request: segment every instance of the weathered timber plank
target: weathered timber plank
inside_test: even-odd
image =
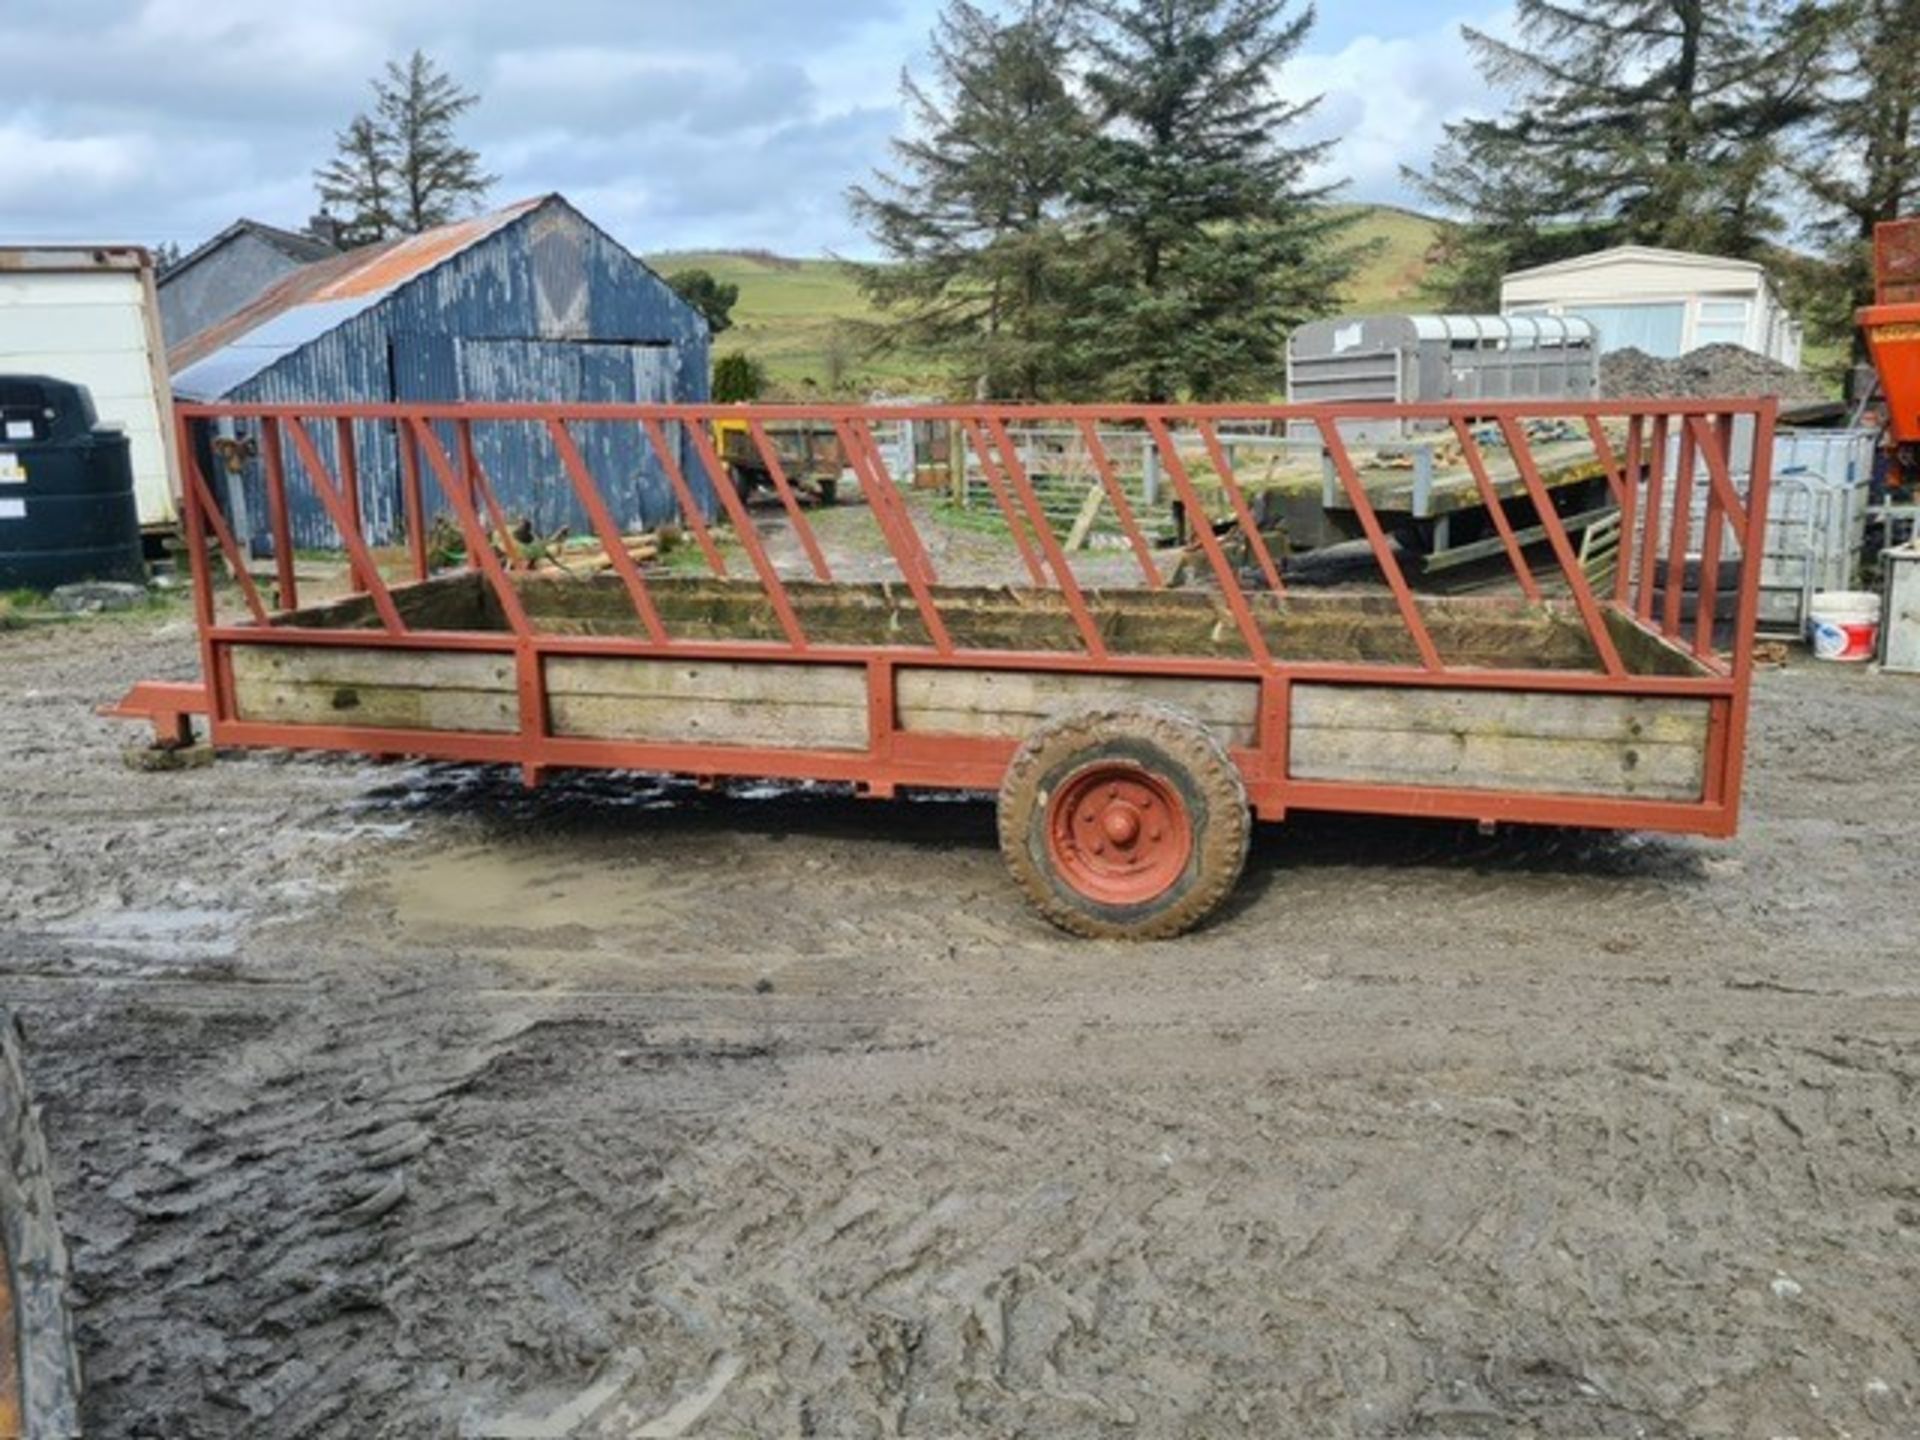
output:
[[[1609,606],[1605,612],[1606,624],[1627,669],[1637,675],[1690,676],[1706,675],[1712,673],[1695,658],[1668,640],[1644,627],[1632,618]]]
[[[1706,701],[1650,697],[1473,691],[1403,687],[1349,687],[1305,684],[1294,687],[1291,714],[1296,729],[1380,730],[1589,739],[1704,746],[1709,710]]]
[[[1522,695],[1498,692],[1434,692],[1394,687],[1344,687],[1304,685],[1294,687],[1291,710],[1290,773],[1297,779],[1389,783],[1447,788],[1624,796],[1695,801],[1703,794],[1708,703],[1612,696]]]
[[[1260,688],[1256,682],[904,667],[897,673],[896,704],[899,726],[903,731],[1023,738],[1047,717],[1082,707],[1143,702],[1165,704],[1188,713],[1230,745],[1245,746],[1254,742]]]
[[[1516,597],[1422,597],[1419,608],[1446,663],[1473,667],[1566,670],[1595,668],[1591,643],[1563,604],[1530,605]],[[1390,596],[1370,592],[1296,593],[1249,597],[1269,647],[1278,660],[1416,664],[1419,657]],[[1247,659],[1238,626],[1219,595],[1207,590],[1157,591],[1089,591],[1088,602],[1109,648],[1118,655]],[[941,586],[935,592],[956,645],[965,650],[1081,654],[1084,645],[1058,591],[1003,587]],[[788,589],[803,626],[814,643],[856,646],[924,647],[929,642],[912,597],[901,585],[792,582]],[[662,575],[648,582],[669,634],[678,640],[785,642],[779,619],[756,582]],[[517,585],[537,630],[556,635],[640,636],[642,628],[618,576],[518,576]],[[505,630],[496,604],[481,578],[461,573],[395,592],[404,614],[417,627]],[[1641,635],[1627,638],[1629,666],[1639,673],[1699,673],[1672,649]],[[364,598],[302,612],[299,623],[361,628],[376,623]]]
[[[481,593],[485,578],[475,573],[462,573],[391,586],[390,591],[401,620],[411,629],[462,630],[502,628],[489,617],[489,607],[483,604]],[[293,625],[306,628],[379,629],[382,623],[368,595],[356,595],[300,609],[290,618]]]
[[[1695,801],[1703,794],[1704,764],[1701,751],[1674,745],[1622,745],[1611,742],[1532,737],[1452,736],[1406,732],[1305,731],[1292,744],[1291,775],[1300,780],[1343,781],[1502,792],[1517,791]]]
[[[371,686],[352,687],[305,684],[282,684],[236,694],[241,720],[292,725],[325,725],[404,730],[511,733],[518,728],[517,698],[513,694]]]
[[[510,733],[519,725],[513,658],[489,654],[282,646],[236,646],[230,651],[237,713],[242,720],[271,723]]]
[[[516,665],[511,654],[440,650],[419,650],[274,644],[233,646],[229,652],[236,681],[255,679],[267,682],[354,685],[403,685],[418,688],[514,691]]]
[[[1593,655],[1585,636],[1554,610],[1500,597],[1423,599],[1422,613],[1448,663],[1486,667],[1590,669]],[[1255,597],[1254,608],[1271,649],[1281,659],[1417,663],[1419,657],[1390,596],[1345,594]],[[1224,601],[1210,592],[1091,591],[1088,601],[1110,648],[1118,654],[1244,658],[1246,646]],[[955,644],[964,649],[1078,653],[1084,647],[1058,592],[984,587],[941,587],[936,593]],[[788,588],[803,627],[815,644],[922,646],[928,641],[910,595],[898,587],[793,583]],[[782,641],[778,618],[755,584],[674,577],[654,586],[654,599],[671,636],[682,639]],[[554,633],[617,635],[640,633],[628,596],[616,586],[540,578],[522,583],[522,591],[539,628]]]
[[[569,737],[764,746],[797,749],[865,749],[869,734],[865,672],[862,667],[767,663],[700,662],[566,657],[547,661],[548,709],[554,734]]]
[[[546,684],[549,693],[742,701],[775,700],[791,704],[865,705],[865,670],[861,666],[776,663],[577,657],[553,657],[546,662]]]

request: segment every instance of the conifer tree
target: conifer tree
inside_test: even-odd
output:
[[[1099,129],[1077,187],[1090,225],[1111,247],[1080,328],[1115,393],[1149,402],[1271,395],[1284,376],[1285,340],[1290,327],[1335,306],[1356,254],[1339,242],[1345,218],[1326,204],[1334,187],[1310,181],[1328,146],[1287,143],[1287,134],[1316,103],[1290,99],[1276,91],[1276,72],[1302,45],[1316,18],[1311,5],[1294,10],[1290,0],[1090,0],[1086,81]]]
[[[1479,309],[1495,303],[1501,272],[1615,244],[1642,243],[1746,258],[1760,253],[1782,226],[1777,206],[1782,138],[1811,115],[1824,35],[1821,6],[1800,0],[1517,0],[1516,38],[1512,42],[1468,26],[1463,32],[1489,85],[1509,97],[1505,114],[1450,124],[1430,170],[1410,178],[1459,221],[1441,242],[1437,287],[1449,305]]]
[[[1870,249],[1877,224],[1920,212],[1920,0],[1842,0],[1834,9],[1833,61],[1823,84],[1808,146],[1795,166],[1796,174],[1828,212],[1816,229],[1830,258],[1834,273],[1824,292],[1825,305],[1815,305],[1807,317],[1811,329],[1824,340],[1851,339],[1857,358],[1864,358],[1864,344],[1854,325],[1854,310],[1872,302],[1874,290]]]
[[[373,113],[359,113],[336,137],[336,156],[315,173],[322,203],[341,214],[343,243],[363,244],[434,228],[477,204],[496,177],[483,172],[477,152],[457,142],[455,123],[478,102],[478,96],[466,90],[417,49],[404,62],[388,62],[384,76],[373,80]]]
[[[932,39],[932,75],[925,83],[903,73],[901,84],[912,130],[892,145],[895,167],[850,192],[851,207],[890,262],[856,267],[858,281],[885,317],[878,343],[935,350],[951,358],[958,380],[980,398],[1024,399],[1078,394],[1089,388],[1090,373],[1070,329],[1085,291],[1086,253],[1069,232],[1067,206],[1089,127],[1068,81],[1068,6],[1065,0],[1026,0],[1006,19],[965,0],[949,0]]]

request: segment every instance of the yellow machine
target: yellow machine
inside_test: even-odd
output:
[[[787,481],[800,497],[823,505],[836,501],[838,484],[847,461],[832,423],[816,420],[762,421],[761,429]],[[745,419],[717,419],[711,426],[714,445],[743,501],[751,498],[757,490],[774,488],[772,469]]]

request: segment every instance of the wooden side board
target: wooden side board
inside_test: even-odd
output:
[[[556,736],[763,746],[805,750],[864,750],[869,744],[866,672],[862,666],[556,657],[546,663],[549,717]]]
[[[1168,705],[1195,717],[1230,747],[1254,744],[1259,700],[1258,682],[1007,671],[901,668],[896,683],[897,722],[903,731],[1022,739],[1046,718],[1077,708],[1144,702]]]
[[[1709,702],[1642,697],[1302,684],[1292,690],[1289,773],[1296,779],[1692,801],[1703,797]]]
[[[406,730],[511,733],[520,725],[513,657],[488,653],[268,645],[234,647],[231,652],[235,704],[241,720],[276,724],[354,726]]]

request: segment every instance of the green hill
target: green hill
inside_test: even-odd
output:
[[[780,393],[790,396],[821,392],[863,393],[874,390],[940,392],[946,383],[937,357],[918,355],[868,356],[847,323],[879,318],[861,294],[847,266],[832,259],[796,259],[759,251],[684,251],[650,255],[647,262],[664,274],[699,267],[740,288],[733,326],[716,340],[716,353],[742,350],[762,360]],[[1356,274],[1349,299],[1352,310],[1375,313],[1414,305],[1436,226],[1431,219],[1392,207],[1362,206],[1350,235],[1358,243],[1374,243],[1375,249]]]

